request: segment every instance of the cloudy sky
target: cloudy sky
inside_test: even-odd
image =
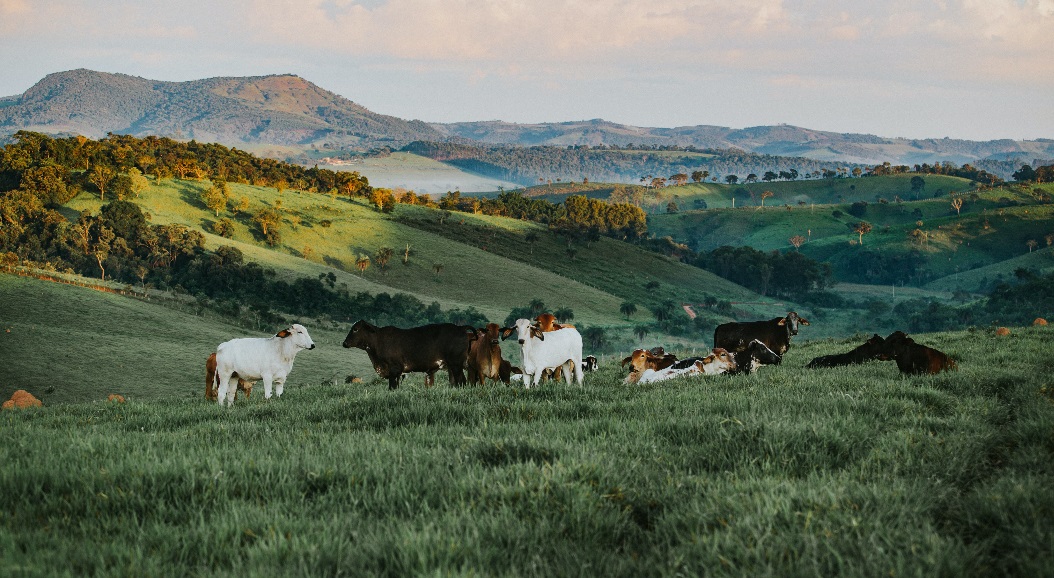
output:
[[[1017,139],[1054,138],[1054,0],[135,0],[0,0],[0,96],[20,94],[49,73],[81,68],[173,81],[215,77],[293,73],[382,114],[439,122],[486,120],[541,122],[599,118],[632,125],[667,127],[706,124],[737,127],[784,123],[824,130],[920,138]]]

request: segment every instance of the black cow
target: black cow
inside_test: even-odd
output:
[[[589,355],[584,358],[582,362],[582,368],[584,372],[592,372],[598,370],[598,361],[596,357],[592,355]]]
[[[886,349],[885,340],[875,333],[871,338],[851,351],[845,353],[822,356],[814,358],[806,367],[813,368],[836,367],[862,363],[874,360],[889,360],[890,356]]]
[[[427,325],[408,329],[402,329],[390,326],[377,327],[361,319],[353,325],[342,345],[346,348],[359,348],[367,352],[377,374],[389,380],[389,389],[397,389],[402,373],[417,372],[426,372],[426,385],[431,386],[434,382],[434,374],[441,369],[447,369],[451,385],[464,385],[466,381],[464,369],[468,355],[470,340],[475,339],[474,328],[447,323]]]
[[[734,357],[736,364],[736,368],[732,373],[747,373],[754,374],[761,365],[779,365],[782,361],[782,357],[759,340],[754,339],[741,351],[734,353]]]
[[[714,347],[725,349],[730,352],[735,353],[745,350],[752,340],[759,340],[774,353],[782,357],[789,348],[790,337],[798,334],[799,325],[810,325],[806,319],[791,311],[783,318],[776,318],[765,321],[741,322],[733,322],[720,325],[715,329],[714,340]]]

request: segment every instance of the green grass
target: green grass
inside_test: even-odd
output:
[[[834,370],[807,371],[802,367],[814,356],[849,350],[864,337],[795,342],[782,366],[764,368],[755,376],[701,378],[644,386],[623,386],[616,355],[578,387],[550,383],[529,391],[514,387],[424,387],[417,375],[393,393],[377,382],[347,385],[319,377],[341,373],[356,354],[333,346],[338,334],[311,331],[320,348],[300,354],[284,398],[265,402],[259,394],[226,410],[201,399],[200,366],[210,347],[234,330],[211,319],[169,312],[152,302],[0,275],[6,319],[23,309],[37,324],[6,321],[12,331],[0,333],[4,395],[35,365],[47,365],[55,393],[34,390],[46,407],[1,413],[0,491],[9,498],[0,512],[0,552],[6,571],[16,575],[399,575],[419,574],[656,576],[662,575],[1049,576],[1054,572],[1054,387],[1048,328],[1013,328],[1009,338],[973,330],[914,337],[957,358],[960,370],[936,376],[902,378],[891,362]],[[116,388],[132,400],[123,406],[100,401]],[[63,389],[84,393],[80,399],[58,397]],[[81,386],[100,377],[110,383]]]
[[[175,306],[158,298],[143,300],[101,291],[0,273],[0,360],[0,396],[6,401],[16,389],[26,389],[38,397],[56,404],[105,400],[111,392],[139,401],[166,399],[200,400],[204,398],[204,362],[219,343],[237,337],[268,337],[282,328],[262,327],[255,331],[227,324],[222,319],[197,315],[193,306]],[[319,347],[297,356],[289,383],[291,388],[302,384],[336,380],[342,383],[347,375],[373,376],[373,369],[365,355],[355,355],[340,347],[350,325],[301,318]],[[262,396],[262,383],[253,394]]]

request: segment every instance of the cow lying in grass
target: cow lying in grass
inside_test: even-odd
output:
[[[874,360],[886,360],[890,359],[885,346],[885,340],[875,333],[871,338],[849,352],[817,357],[810,361],[806,368],[818,368],[843,366],[863,363]]]
[[[702,358],[696,357],[679,361],[668,367],[657,371],[650,368],[646,368],[637,374],[636,383],[644,384],[658,382],[684,376],[699,375],[716,375],[731,372],[736,369],[736,362],[734,356],[722,348],[715,348],[710,355]]]
[[[896,361],[899,371],[904,374],[933,374],[957,368],[956,363],[946,354],[940,351],[917,343],[900,330],[885,338],[884,349],[886,355]]]
[[[216,353],[216,371],[217,397],[219,405],[233,405],[236,393],[237,379],[262,380],[265,388],[265,399],[271,399],[273,385],[276,389],[277,396],[281,397],[286,379],[292,367],[296,355],[303,349],[315,349],[315,345],[305,327],[297,323],[269,338],[245,338],[235,339],[219,344]]]
[[[763,365],[779,365],[782,361],[782,357],[767,347],[765,344],[758,340],[754,340],[749,343],[745,349],[734,354],[736,365],[734,373],[744,373],[753,374]]]

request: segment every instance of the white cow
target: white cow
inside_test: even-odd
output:
[[[237,389],[238,378],[250,381],[262,380],[265,388],[265,398],[270,399],[272,394],[272,382],[276,387],[276,393],[278,397],[282,395],[286,378],[291,370],[295,356],[301,349],[315,349],[315,345],[304,326],[295,324],[279,332],[272,338],[242,338],[230,340],[219,345],[216,352],[216,383],[218,391],[218,402],[222,407],[226,401],[227,405],[233,405]]]
[[[571,360],[577,383],[581,385],[583,380],[582,363],[582,339],[580,334],[575,328],[567,328],[543,333],[537,326],[533,326],[529,319],[518,319],[515,325],[519,342],[521,346],[523,377],[525,387],[530,389],[532,382],[532,375],[535,383],[539,382],[545,369],[554,369]],[[570,371],[564,371],[566,383],[571,384]]]

